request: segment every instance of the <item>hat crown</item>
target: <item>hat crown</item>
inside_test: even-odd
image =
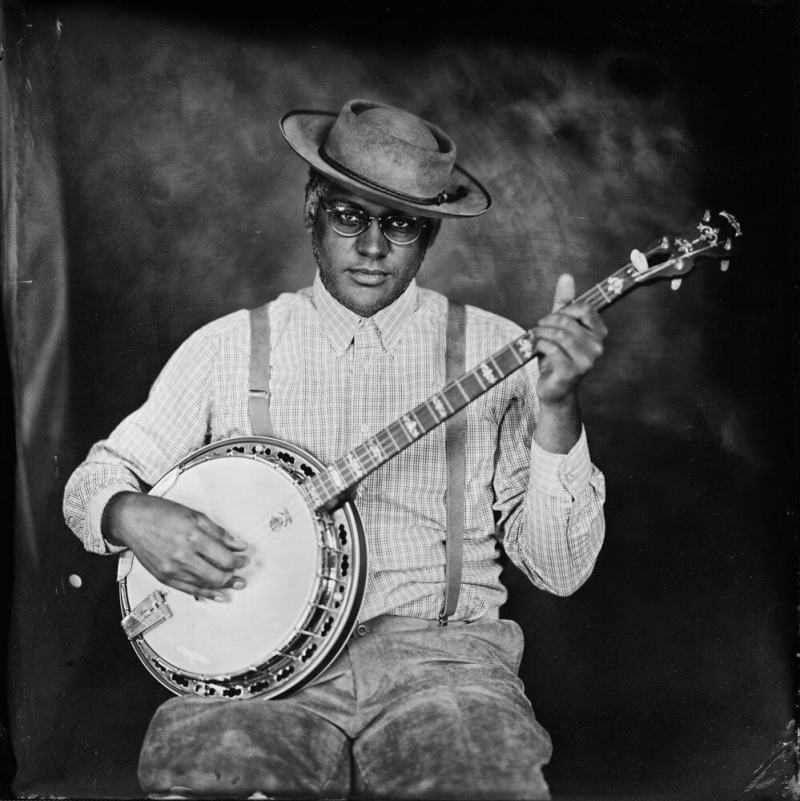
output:
[[[455,164],[456,148],[451,139],[435,126],[404,110],[363,100],[351,100],[344,105],[320,148],[320,155],[336,167],[362,179],[366,183],[375,185],[410,198],[424,200],[435,197],[445,189]]]
[[[439,145],[436,139],[421,119],[406,111],[390,107],[375,107],[362,112],[358,117],[360,123],[370,125],[379,130],[404,142],[421,148],[435,151],[439,150]]]

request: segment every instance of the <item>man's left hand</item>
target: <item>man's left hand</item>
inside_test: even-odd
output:
[[[555,407],[573,403],[578,384],[603,353],[603,342],[607,334],[607,329],[596,310],[584,303],[572,304],[575,294],[574,280],[570,274],[563,274],[558,278],[552,312],[538,321],[534,331],[536,350],[541,354],[539,362],[540,376],[537,386],[537,393],[543,407]]]

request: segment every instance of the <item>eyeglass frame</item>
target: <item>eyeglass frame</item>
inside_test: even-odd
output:
[[[349,201],[328,201],[322,197],[319,204],[326,213],[329,226],[337,235],[346,238],[354,238],[366,232],[374,221],[378,222],[379,229],[384,238],[393,245],[404,247],[417,242],[423,231],[428,228],[428,222],[426,218],[407,214],[400,212],[393,212],[377,216],[369,214],[365,208]],[[331,221],[331,215],[335,210],[335,205],[353,209],[361,214],[366,219],[366,224],[362,230],[352,233],[343,233],[335,229]],[[414,221],[420,225],[420,230],[414,238],[406,242],[396,242],[387,235],[383,227],[383,221],[392,218],[398,217]]]

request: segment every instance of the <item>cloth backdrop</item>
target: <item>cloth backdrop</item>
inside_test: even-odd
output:
[[[9,647],[7,724],[1,730],[6,791],[25,795],[136,796],[135,763],[146,724],[166,694],[141,667],[119,628],[114,559],[85,554],[60,517],[62,485],[91,445],[145,399],[150,383],[175,347],[200,324],[310,283],[315,269],[302,219],[303,165],[282,141],[276,121],[289,108],[338,109],[348,97],[365,97],[408,107],[453,133],[462,163],[490,187],[495,206],[479,220],[446,223],[420,274],[420,283],[530,325],[549,308],[557,274],[571,271],[581,291],[626,263],[630,250],[682,229],[707,207],[728,209],[740,218],[746,234],[728,272],[700,265],[677,293],[664,284],[637,292],[607,312],[608,352],[581,390],[593,459],[608,476],[607,541],[591,580],[571,598],[548,597],[505,569],[512,596],[502,613],[520,621],[528,640],[521,673],[538,715],[555,740],[555,756],[547,774],[555,794],[564,797],[780,798],[791,790],[796,426],[792,418],[796,284],[791,222],[796,205],[791,85],[796,79],[796,6],[778,2],[635,4],[543,4],[525,18],[511,4],[339,5],[322,18],[306,7],[276,15],[233,2],[217,9],[11,2],[3,7],[0,71],[3,308],[11,390],[2,396],[7,421],[1,456],[15,525],[2,541],[7,563],[14,562],[3,596]]]

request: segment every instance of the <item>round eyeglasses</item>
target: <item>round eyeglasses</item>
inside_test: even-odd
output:
[[[367,230],[373,220],[377,220],[381,232],[388,241],[399,246],[410,245],[418,239],[425,226],[424,220],[408,215],[396,213],[391,213],[379,216],[370,215],[366,210],[361,207],[342,202],[328,203],[321,200],[321,206],[328,216],[328,222],[333,231],[342,237],[355,237]]]

